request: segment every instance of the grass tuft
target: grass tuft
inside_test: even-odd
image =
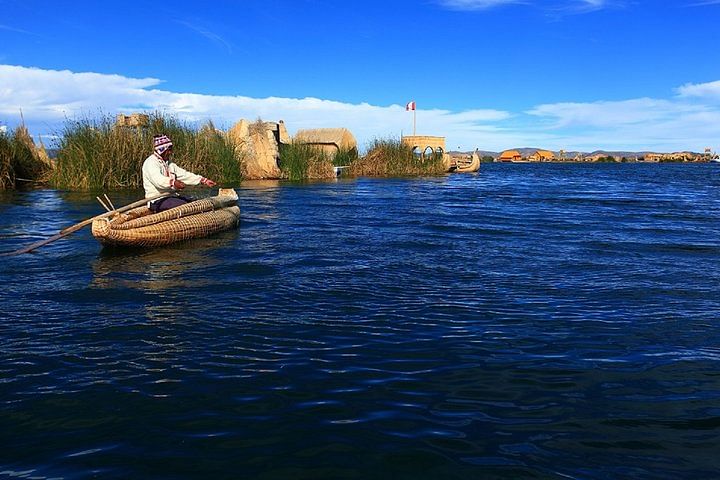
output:
[[[334,178],[333,167],[333,163],[330,157],[320,149],[311,145],[298,143],[280,145],[280,158],[279,165],[283,178],[290,180],[296,180]]]
[[[354,176],[390,177],[411,176],[440,175],[446,171],[441,154],[434,154],[429,157],[415,156],[410,146],[404,145],[400,140],[389,138],[391,139],[375,139],[368,148],[368,153],[364,156],[351,163],[348,174]]]

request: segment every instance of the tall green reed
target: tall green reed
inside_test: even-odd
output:
[[[163,133],[169,136],[173,143],[173,161],[183,168],[212,179],[227,186],[236,185],[242,180],[240,161],[236,156],[234,148],[224,135],[209,124],[198,130],[170,116],[159,113],[153,113],[146,127],[128,127],[116,126],[114,118],[107,116],[94,119],[89,118],[67,122],[61,136],[56,168],[50,180],[55,188],[76,189],[99,189],[136,188],[142,185],[142,163],[152,152],[152,139],[154,135]]]
[[[446,171],[443,161],[442,154],[434,154],[427,156],[415,155],[411,147],[404,144],[398,139],[390,138],[386,139],[376,139],[371,142],[366,155],[351,163],[348,174],[352,176],[368,176],[387,177],[410,176],[441,175]]]
[[[321,149],[311,145],[299,143],[280,144],[280,158],[279,165],[283,178],[290,180],[296,180],[330,178],[334,177],[332,159]]]
[[[350,149],[340,149],[334,154],[332,158],[332,162],[333,166],[348,166],[358,160],[358,154],[357,149],[354,148]]]
[[[42,182],[50,171],[51,165],[47,159],[42,157],[39,150],[35,148],[34,143],[25,126],[20,126],[10,133],[0,133],[0,189],[6,189],[15,188],[18,184],[28,182]]]

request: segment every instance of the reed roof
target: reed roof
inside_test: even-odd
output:
[[[357,141],[351,132],[345,128],[321,128],[317,129],[303,129],[298,131],[293,140],[298,143],[326,145],[334,145],[341,149],[348,149],[357,148]]]
[[[519,151],[515,150],[508,150],[501,153],[500,158],[507,158],[522,157],[522,156]]]

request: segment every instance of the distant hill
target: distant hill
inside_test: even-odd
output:
[[[499,156],[501,152],[487,151],[482,150],[478,150],[478,155],[480,155],[482,157],[488,156],[492,156],[494,158],[500,157]],[[473,152],[468,152],[469,154]]]
[[[490,156],[494,158],[498,157],[500,154],[500,152],[489,151],[481,150],[477,150],[479,156],[481,157],[486,156]],[[448,151],[447,153],[453,156],[464,156],[471,155],[474,151],[461,152],[463,151]]]

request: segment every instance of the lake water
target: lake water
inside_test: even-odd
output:
[[[238,189],[242,214],[239,230],[166,248],[130,252],[103,250],[86,229],[28,255],[0,259],[0,478],[257,478],[261,479],[678,478],[719,478],[720,469],[720,168],[716,165],[484,164],[479,174],[416,179],[358,179],[306,184],[247,183]],[[0,193],[0,248],[11,251],[101,211],[92,194],[43,191]],[[109,193],[116,206],[138,200],[140,191]]]

